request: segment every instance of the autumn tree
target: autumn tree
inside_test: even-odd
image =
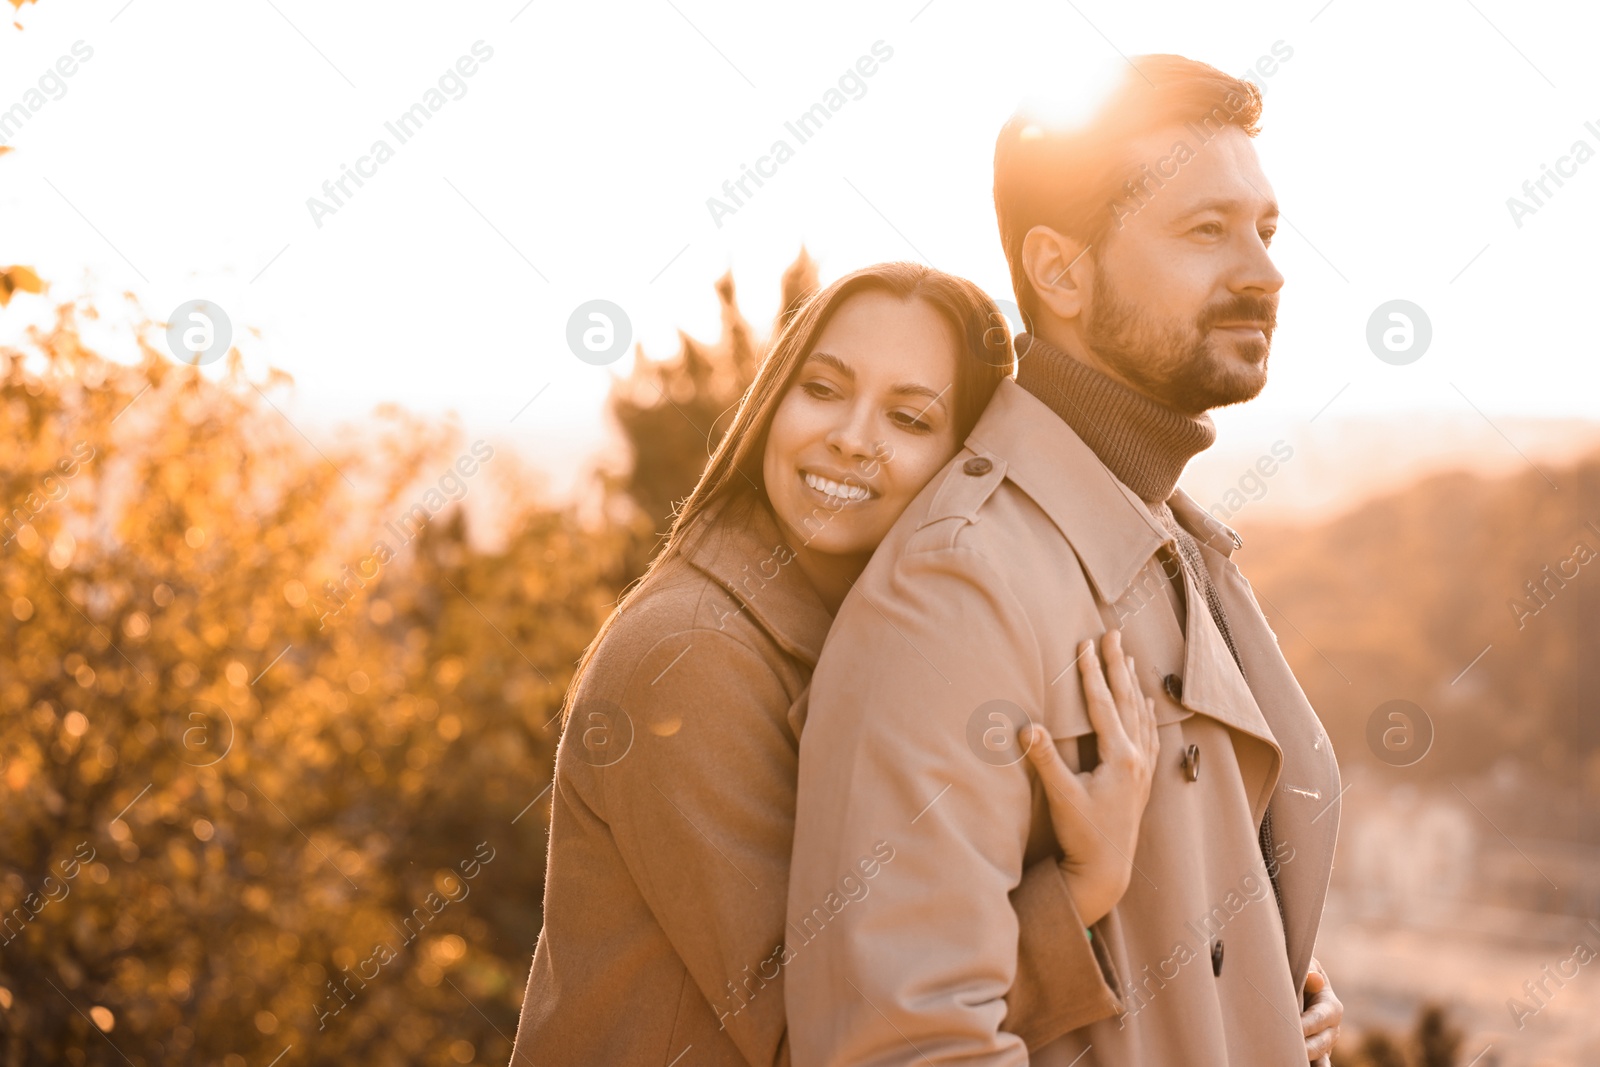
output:
[[[640,574],[669,528],[678,503],[689,494],[722,437],[775,334],[818,285],[816,265],[803,248],[782,275],[780,308],[768,337],[757,338],[738,306],[731,271],[714,285],[721,309],[721,336],[711,345],[680,333],[679,350],[667,360],[648,360],[639,346],[631,375],[617,383],[610,400],[611,411],[623,434],[629,457],[624,473],[610,481],[610,488],[632,504],[634,543],[627,562],[630,576]]]
[[[458,508],[439,510],[405,542],[386,533],[385,521],[408,514],[466,450],[455,431],[390,410],[369,434],[312,449],[265,397],[292,386],[286,374],[250,381],[235,351],[218,381],[170,360],[141,337],[140,361],[119,364],[86,348],[76,326],[92,309],[68,305],[23,347],[0,349],[0,495],[7,520],[0,555],[0,783],[8,816],[0,825],[0,1063],[265,1064],[505,1063],[538,928],[556,714],[574,662],[622,584],[620,538],[561,510],[523,501],[501,551],[475,551]],[[468,491],[523,481],[512,453],[495,453]],[[352,563],[364,579],[336,604],[321,592]],[[395,552],[373,572],[374,541],[389,536]]]

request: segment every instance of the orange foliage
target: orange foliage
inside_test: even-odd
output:
[[[317,588],[368,550],[380,526],[463,451],[445,432],[390,410],[376,439],[310,446],[267,398],[287,376],[252,383],[235,357],[219,382],[161,356],[139,330],[140,364],[112,363],[84,345],[76,324],[93,309],[61,305],[52,329],[32,332],[27,348],[0,351],[0,777],[0,1063],[266,1064],[298,1064],[505,1063],[540,917],[554,721],[571,668],[621,586],[619,535],[584,528],[570,512],[524,503],[502,552],[473,550],[459,509],[439,513],[341,612],[336,624],[319,630]],[[511,473],[508,455],[477,477]]]

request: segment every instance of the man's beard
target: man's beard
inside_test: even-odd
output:
[[[1095,264],[1093,304],[1086,326],[1086,343],[1099,358],[1149,397],[1170,408],[1191,415],[1250,400],[1264,389],[1270,342],[1275,326],[1277,298],[1241,295],[1206,308],[1192,325],[1160,320],[1122,298],[1098,260]],[[1217,322],[1251,320],[1263,322],[1264,340],[1239,344],[1237,353],[1254,365],[1246,367],[1214,347],[1209,331]]]

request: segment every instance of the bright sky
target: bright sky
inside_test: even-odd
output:
[[[1600,140],[1595,9],[1479,0],[1398,4],[1356,0],[1255,3],[973,3],[956,0],[768,5],[662,0],[587,5],[515,0],[459,5],[242,0],[225,4],[159,0],[39,0],[0,33],[0,110],[22,104],[27,120],[0,133],[17,151],[0,160],[0,261],[36,265],[59,297],[132,291],[157,319],[195,298],[221,305],[256,376],[277,365],[299,382],[290,415],[309,428],[389,399],[428,413],[456,410],[474,432],[509,433],[558,469],[601,440],[603,394],[632,354],[606,367],[580,361],[567,346],[568,319],[582,302],[603,298],[623,308],[649,355],[670,355],[679,329],[710,341],[718,334],[713,280],[732,267],[747,316],[763,330],[776,308],[778,275],[804,242],[828,280],[873,261],[915,258],[972,278],[998,299],[1012,296],[991,210],[991,156],[998,127],[1026,95],[1089,92],[1133,54],[1178,51],[1240,75],[1268,56],[1261,155],[1285,215],[1274,253],[1286,277],[1269,387],[1245,415],[1221,414],[1219,425],[1417,411],[1487,417],[1600,415],[1600,372],[1592,325]],[[1365,340],[1373,309],[1395,298],[1418,304],[1432,323],[1429,351],[1408,366],[1380,362]],[[783,138],[795,151],[720,227],[705,202]],[[819,101],[877,45],[879,61],[823,129],[802,145],[784,125]],[[306,204],[383,139],[392,152],[318,220]],[[45,305],[24,297],[0,314],[0,342],[14,343]],[[437,111],[403,142],[386,126],[442,85]],[[1548,165],[1568,174],[1534,205],[1521,188]],[[1514,220],[1509,196],[1536,208]]]

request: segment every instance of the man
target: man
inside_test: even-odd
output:
[[[1087,125],[1063,131],[1018,114],[1000,134],[994,197],[1018,304],[1032,331],[1017,337],[1018,378],[1003,382],[965,447],[904,513],[839,611],[810,686],[790,887],[787,1003],[794,1064],[1029,1063],[1023,1040],[1000,1029],[1017,969],[1018,919],[1007,898],[1027,864],[1050,852],[1049,790],[1007,732],[1041,724],[1072,772],[1088,773],[1099,748],[1073,668],[1081,643],[1116,628],[1156,709],[1159,758],[1116,903],[1089,927],[1060,930],[1060,954],[1080,1003],[1033,1059],[1036,1064],[1283,1067],[1325,1056],[1343,1012],[1313,957],[1339,817],[1339,774],[1329,742],[1232,556],[1242,541],[1175,486],[1185,463],[1215,439],[1208,409],[1252,399],[1263,387],[1282,278],[1268,256],[1279,213],[1251,143],[1260,113],[1259,91],[1206,65],[1174,56],[1145,56]],[[868,899],[835,908],[838,879],[877,846],[896,850]]]

